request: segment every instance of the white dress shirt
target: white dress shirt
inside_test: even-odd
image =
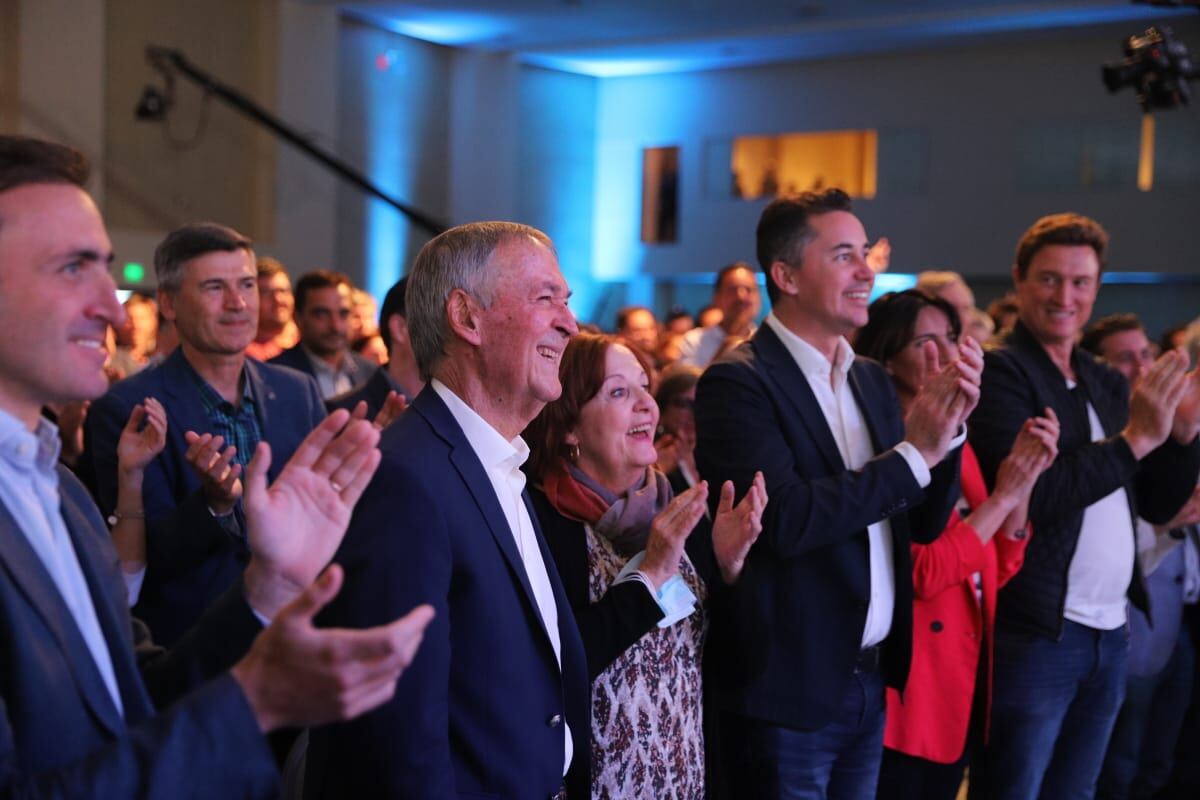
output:
[[[0,409],[0,498],[41,562],[69,611],[119,714],[123,715],[123,706],[111,656],[97,616],[90,592],[62,514],[56,465],[61,447],[58,428],[43,418],[32,433],[16,418]]]
[[[1136,551],[1134,522],[1130,512],[1125,487],[1119,488],[1085,508],[1075,552],[1069,565],[1064,617],[1076,623],[1100,630],[1111,630],[1123,626],[1127,619],[1127,592],[1132,578]],[[1094,407],[1088,402],[1088,412],[1092,441],[1103,440],[1106,435]],[[1067,381],[1073,389],[1075,383]]]
[[[558,624],[558,609],[534,528],[523,499],[526,478],[520,468],[529,456],[529,448],[520,436],[507,441],[502,435],[443,383],[434,378],[429,384],[445,404],[484,468],[512,533],[546,632],[550,640],[561,672],[561,642]],[[565,757],[563,772],[565,776],[573,755],[573,741],[569,727],[564,721]]]
[[[865,419],[848,384],[848,374],[854,360],[853,350],[844,338],[839,339],[836,362],[832,364],[821,352],[787,328],[772,312],[764,321],[780,339],[799,367],[815,396],[847,469],[860,470],[875,454]],[[889,520],[885,518],[868,526],[870,569],[870,597],[861,644],[864,649],[879,644],[889,635],[895,604],[895,584],[892,533]],[[903,457],[921,488],[929,485],[932,477],[924,459],[911,443],[901,442],[892,448]]]

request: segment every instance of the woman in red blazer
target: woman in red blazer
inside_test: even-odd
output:
[[[1051,410],[1046,416],[1028,420],[999,471],[995,489],[989,497],[976,457],[968,445],[963,448],[961,472],[962,498],[941,535],[930,544],[911,544],[914,584],[913,660],[904,693],[888,689],[883,761],[877,797],[934,800],[955,798],[974,744],[981,742],[986,731],[991,679],[991,646],[997,590],[1021,568],[1028,531],[1026,517],[1029,494],[1038,475],[1054,460],[1059,427]],[[955,359],[961,326],[955,309],[944,300],[911,290],[882,296],[870,308],[870,320],[855,339],[857,353],[879,360],[890,374],[905,412],[930,370]]]

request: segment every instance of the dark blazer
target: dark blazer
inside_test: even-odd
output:
[[[385,403],[389,392],[394,391],[402,395],[404,394],[397,383],[391,378],[387,370],[387,364],[375,368],[369,379],[357,387],[325,401],[326,409],[330,413],[338,409],[352,411],[358,403],[365,400],[367,404],[366,420],[373,420]]]
[[[514,539],[485,470],[449,410],[431,387],[424,389],[405,414],[382,434],[382,464],[358,505],[336,560],[346,571],[345,586],[319,619],[324,624],[362,628],[390,621],[421,603],[432,603],[437,614],[392,701],[356,721],[312,730],[306,767],[306,798],[362,797],[439,799],[457,797],[548,798],[562,786],[564,770],[564,717],[573,734],[575,758],[587,759],[588,683],[583,646],[552,557],[539,529],[536,533],[557,606],[562,665],[560,669],[537,607]],[[539,523],[525,493],[525,502],[535,529]]]
[[[868,525],[890,518],[894,559],[895,603],[891,632],[883,647],[883,673],[888,685],[902,689],[909,671],[912,642],[912,579],[909,540],[930,541],[943,529],[957,493],[958,452],[954,452],[933,470],[932,484],[922,491],[903,457],[892,449],[904,436],[903,421],[891,381],[877,363],[858,357],[849,372],[849,385],[862,412],[877,455],[859,470],[847,470],[817,401],[796,362],[769,326],[763,326],[746,342],[709,367],[699,382],[696,407],[698,468],[712,488],[733,479],[739,497],[747,490],[756,470],[763,470],[769,497],[760,538],[751,549],[739,582],[714,596],[708,661],[721,707],[739,715],[799,729],[818,729],[832,720],[839,709],[860,649],[870,594]]]
[[[117,442],[134,406],[150,395],[165,406],[168,418],[167,445],[146,469],[143,490],[146,517],[147,573],[136,610],[163,643],[172,645],[222,592],[238,581],[250,554],[240,533],[240,510],[233,534],[212,517],[202,494],[198,477],[186,460],[185,431],[211,432],[212,427],[180,347],[162,363],[119,382],[90,407],[86,425],[88,458],[93,460],[97,483],[97,502],[105,516],[113,510],[117,494]],[[256,406],[262,435],[271,447],[270,481],[274,479],[306,435],[325,417],[325,409],[314,381],[293,371],[246,359],[245,372]]]
[[[156,717],[147,686],[158,688],[157,701],[168,702],[222,671],[243,654],[260,628],[237,590],[227,593],[198,628],[168,655],[147,645],[143,627],[131,626],[120,569],[105,526],[82,485],[64,467],[59,467],[62,513],[112,659],[124,713],[118,712],[70,611],[51,578],[5,506],[0,503],[0,649],[3,665],[0,675],[0,794],[25,797],[273,797],[277,776],[269,750],[241,690],[228,673],[203,685],[174,704],[169,712]]]
[[[315,378],[315,373],[311,360],[299,344],[287,349],[267,362],[269,364],[288,367],[302,372]],[[365,383],[378,367],[375,362],[348,349],[347,356],[351,359],[354,389]]]
[[[1026,553],[1024,567],[998,596],[997,625],[1056,640],[1061,636],[1069,566],[1075,552],[1085,508],[1123,486],[1127,492],[1132,520],[1139,515],[1156,525],[1168,521],[1191,495],[1200,472],[1200,442],[1180,446],[1172,437],[1138,463],[1120,434],[1129,417],[1129,384],[1123,376],[1076,347],[1070,359],[1080,389],[1070,392],[1062,374],[1026,327],[1019,321],[1002,346],[986,352],[980,403],[970,421],[970,439],[990,487],[1023,422],[1049,406],[1056,411],[1061,427],[1057,459],[1038,479],[1031,498],[1029,512],[1034,532]],[[1141,610],[1149,608],[1140,567],[1136,558],[1128,597]],[[1107,439],[1093,443],[1085,399],[1094,406]]]

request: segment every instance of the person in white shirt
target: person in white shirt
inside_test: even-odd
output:
[[[567,305],[569,293],[549,238],[532,227],[491,221],[458,226],[426,243],[409,273],[405,302],[410,345],[427,386],[383,435],[381,467],[358,507],[337,560],[348,571],[348,590],[330,607],[329,622],[362,626],[419,596],[438,611],[421,652],[395,697],[366,719],[312,732],[305,777],[308,797],[553,797],[563,792],[564,778],[573,758],[588,758],[587,664],[580,636],[535,516],[531,514],[522,466],[530,451],[519,434],[547,403],[560,396],[559,362],[577,323]]]
[[[1108,238],[1098,222],[1073,213],[1043,216],[1019,239],[1013,269],[1019,319],[999,347],[988,351],[979,407],[970,422],[970,438],[986,480],[991,480],[1025,417],[1051,407],[1062,422],[1058,459],[1037,479],[1028,512],[1034,533],[1022,569],[1001,592],[997,604],[991,732],[983,757],[970,771],[973,798],[1070,798],[1092,796],[1125,687],[1128,655],[1127,601],[1145,610],[1145,587],[1136,551],[1135,523],[1139,516],[1156,525],[1169,521],[1193,492],[1200,469],[1200,379],[1186,373],[1187,360],[1180,351],[1170,351],[1143,372],[1131,390],[1126,378],[1075,345],[1096,300]]]
[[[728,479],[742,492],[761,468],[769,497],[761,536],[751,548],[739,581],[714,598],[710,646],[711,679],[721,712],[720,748],[733,797],[874,799],[882,752],[886,685],[904,688],[912,652],[912,576],[909,541],[929,541],[944,528],[955,499],[962,423],[976,403],[982,355],[978,345],[965,339],[958,359],[942,366],[932,342],[925,352],[930,377],[903,420],[890,379],[876,362],[856,358],[845,337],[864,324],[875,273],[867,262],[868,238],[844,191],[834,189],[777,199],[764,210],[756,232],[759,261],[767,275],[772,311],[752,338],[709,366],[698,384],[696,397],[697,461],[701,477],[716,486]]]

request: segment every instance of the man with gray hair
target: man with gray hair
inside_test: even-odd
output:
[[[306,771],[306,797],[558,797],[572,757],[587,759],[588,685],[582,642],[528,497],[520,467],[530,452],[520,434],[546,403],[560,396],[559,364],[568,340],[577,330],[551,241],[542,233],[525,225],[488,221],[455,227],[427,243],[419,254],[408,279],[406,309],[412,349],[426,385],[407,412],[383,433],[381,467],[361,500],[336,560],[347,572],[346,590],[328,607],[323,623],[366,627],[419,599],[438,611],[421,651],[394,698],[363,720],[312,731]]]
[[[165,406],[169,421],[166,447],[146,468],[143,489],[146,524],[146,569],[125,575],[136,610],[163,643],[173,644],[240,575],[248,558],[241,502],[241,473],[261,440],[270,443],[278,471],[305,437],[325,416],[324,405],[313,379],[286,368],[268,365],[246,358],[245,352],[257,329],[259,296],[252,242],[233,229],[213,223],[194,223],[173,230],[155,250],[155,263],[160,310],[176,326],[181,345],[160,364],[116,384],[90,408],[87,424],[88,449],[96,478],[96,498],[103,513],[117,519],[123,514],[117,503],[117,443],[133,407],[152,396]]]

